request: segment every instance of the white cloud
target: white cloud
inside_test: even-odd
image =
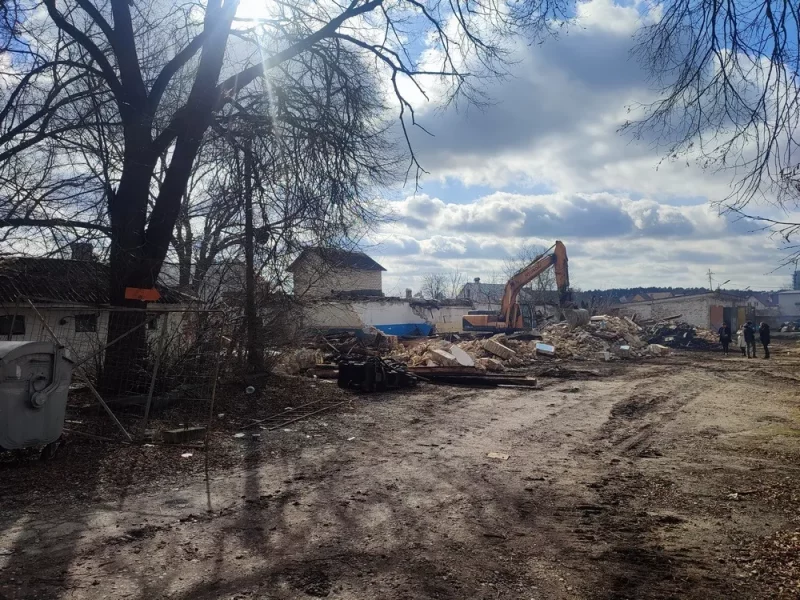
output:
[[[387,290],[418,287],[424,273],[458,268],[468,276],[502,280],[503,264],[525,244],[549,245],[562,238],[568,246],[573,283],[583,289],[644,285],[705,285],[709,268],[736,287],[775,288],[785,285],[787,274],[773,272],[781,257],[773,241],[754,223],[720,216],[711,204],[730,195],[730,173],[705,172],[692,161],[662,160],[664,151],[648,140],[634,140],[617,131],[632,115],[627,108],[655,97],[640,66],[630,57],[632,37],[650,9],[639,3],[621,6],[610,0],[590,0],[577,5],[577,21],[571,23],[567,34],[538,46],[517,46],[515,76],[489,89],[495,103],[485,109],[422,111],[421,122],[435,137],[416,132],[413,139],[420,161],[431,174],[424,180],[422,193],[388,203],[396,220],[376,235],[395,248],[400,237],[418,242],[401,244],[403,252],[385,252]]]

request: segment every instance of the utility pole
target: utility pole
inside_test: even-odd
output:
[[[713,291],[713,288],[712,275],[715,275],[714,274],[709,267],[707,274],[708,274],[709,282],[709,291]]]
[[[248,371],[253,372],[263,371],[263,355],[260,337],[260,325],[255,296],[254,241],[253,210],[252,168],[253,156],[249,138],[244,145],[244,197],[245,227],[244,245],[245,255],[245,318],[247,333],[246,343],[248,360]]]

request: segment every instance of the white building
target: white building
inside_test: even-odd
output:
[[[706,328],[716,330],[726,321],[734,330],[747,319],[748,310],[745,300],[735,295],[716,292],[705,293],[633,302],[622,305],[619,310],[620,314],[641,320],[658,320],[680,315],[681,320],[697,327]]]
[[[778,304],[781,318],[785,318],[787,320],[800,317],[800,290],[793,290],[791,291],[783,291],[778,293]]]
[[[94,358],[102,359],[102,349],[107,343],[110,309],[110,267],[87,256],[88,260],[69,260],[53,258],[13,257],[0,259],[0,341],[54,341],[53,336],[70,351],[77,361]],[[161,285],[157,285],[161,300],[147,305],[154,310],[147,315],[145,327],[149,338],[155,339],[163,321],[169,335],[179,332],[184,313],[180,311],[192,302],[190,297]]]
[[[382,296],[382,272],[387,270],[364,253],[340,249],[324,248],[305,248],[287,269],[293,276],[293,289],[295,296],[309,298],[322,298],[346,295],[353,296]]]

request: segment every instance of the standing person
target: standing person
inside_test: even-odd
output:
[[[743,327],[740,327],[737,333],[737,340],[739,348],[740,348],[741,354],[744,358],[746,355],[746,345]]]
[[[724,355],[727,356],[728,354],[728,350],[731,339],[731,331],[730,327],[728,323],[724,323],[722,327],[720,327],[718,331],[720,342],[722,346]]]
[[[761,322],[759,328],[759,337],[762,344],[764,348],[764,358],[769,360],[770,356],[769,349],[768,347],[771,341],[771,334],[769,325],[765,322]]]
[[[751,321],[747,321],[743,329],[744,336],[746,345],[747,355],[748,358],[756,358],[755,331],[754,325]]]

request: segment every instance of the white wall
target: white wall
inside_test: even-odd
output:
[[[382,270],[359,270],[348,268],[339,268],[333,269],[329,266],[324,264],[317,256],[311,256],[296,266],[293,275],[293,287],[295,295],[305,297],[327,297],[339,292],[367,290],[382,291]]]
[[[639,320],[658,320],[681,314],[681,320],[697,327],[707,328],[711,327],[710,315],[711,307],[716,306],[730,307],[743,305],[746,303],[709,295],[699,296],[680,297],[648,302],[638,302],[623,305],[619,311],[621,315],[635,317]]]
[[[305,307],[303,311],[303,321],[306,328],[311,329],[364,329],[364,323],[359,315],[355,310],[351,303],[345,302],[315,302]]]
[[[420,305],[412,306],[412,311],[427,321],[435,325],[437,332],[458,332],[462,331],[463,316],[473,309],[471,306],[445,306],[431,307]]]
[[[795,317],[800,316],[800,291],[787,291],[778,293],[778,300],[781,317]]]
[[[29,307],[16,308],[12,305],[0,306],[0,315],[10,315],[15,314],[25,318],[25,333],[21,335],[0,335],[0,341],[54,341],[47,328],[52,330],[59,342],[69,349],[72,357],[77,363],[96,354],[96,358],[90,358],[85,365],[89,369],[100,364],[103,356],[101,350],[107,342],[109,315],[109,311],[94,307],[76,305],[68,308],[49,309],[43,306],[37,308],[41,318]],[[170,312],[159,315],[154,329],[147,329],[147,336],[150,343],[155,344],[161,331],[161,320],[166,318],[168,339],[181,335],[181,329],[186,313],[180,312]],[[97,327],[95,332],[76,332],[75,315],[97,314]],[[47,326],[46,328],[42,322],[43,318]],[[119,343],[125,343],[123,338]]]
[[[410,324],[434,325],[438,331],[461,331],[462,317],[472,308],[468,306],[449,306],[429,307],[413,303],[404,299],[384,299],[380,300],[346,301],[318,301],[310,303],[304,308],[304,325],[310,329],[364,329],[370,326]]]

